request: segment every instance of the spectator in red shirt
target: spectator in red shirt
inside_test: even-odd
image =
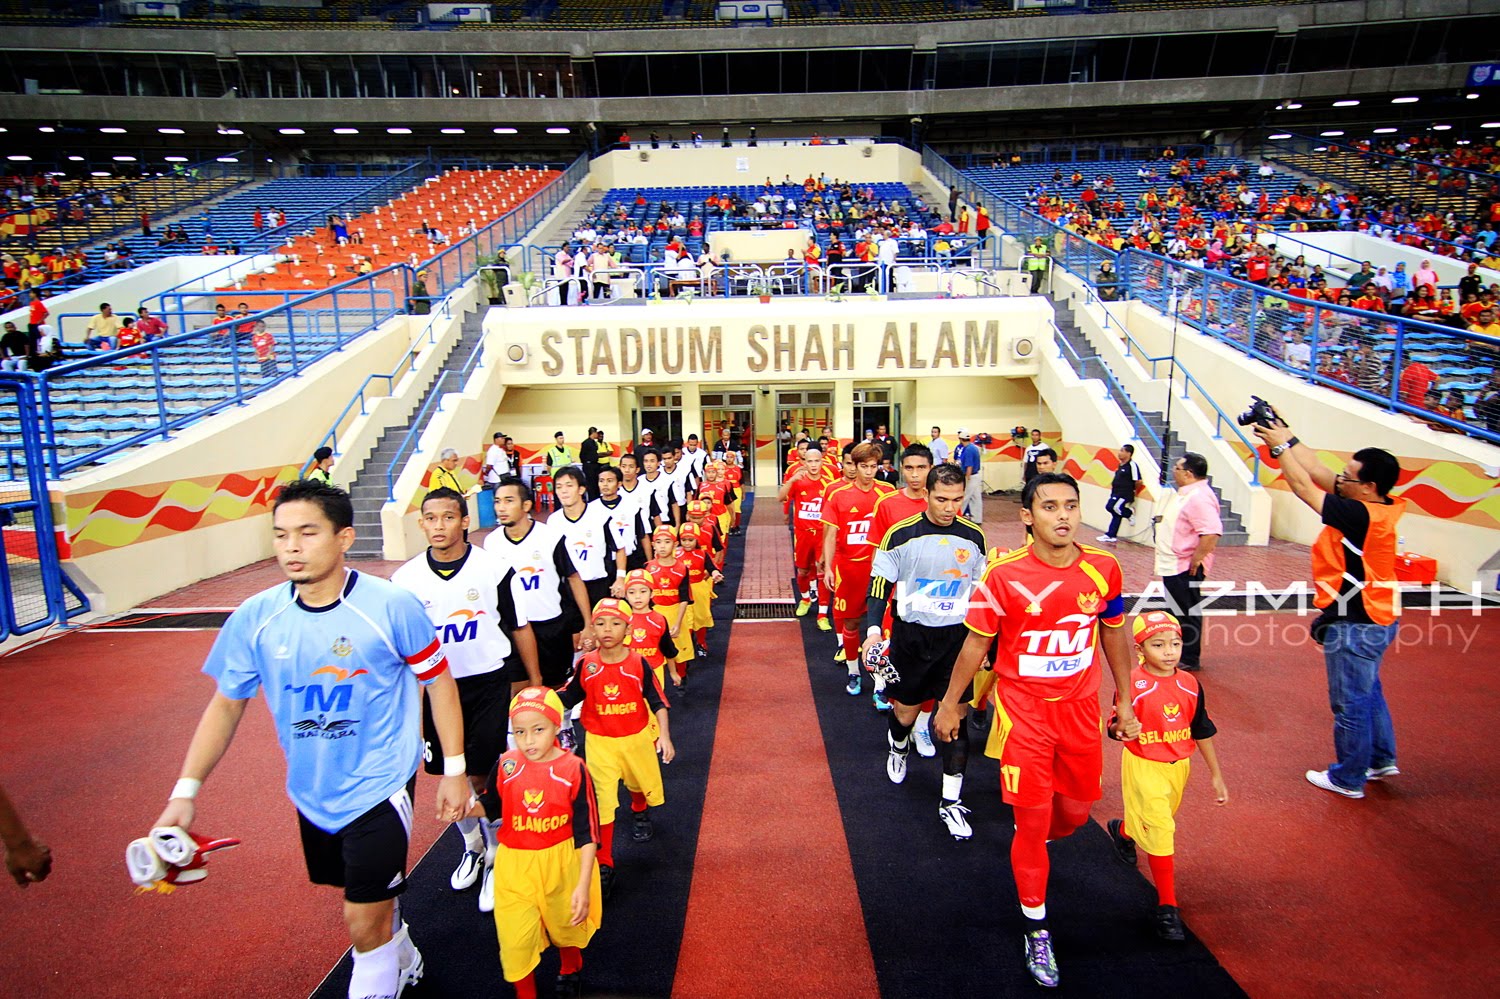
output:
[[[262,377],[270,378],[279,375],[279,367],[275,354],[275,342],[274,337],[262,322],[252,337],[251,342],[260,363]]]
[[[138,309],[135,327],[139,332],[144,342],[148,342],[166,335],[168,330],[167,324],[161,319],[151,315],[147,307],[143,306]]]
[[[1402,370],[1398,385],[1398,396],[1400,401],[1415,407],[1424,407],[1428,391],[1437,380],[1436,374],[1428,367],[1420,361],[1413,361]]]

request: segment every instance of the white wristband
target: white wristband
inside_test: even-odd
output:
[[[444,777],[461,776],[466,776],[467,770],[465,755],[461,753],[456,755],[448,756],[444,756]]]
[[[871,639],[875,639],[880,637],[882,633],[881,628],[876,625],[872,625],[867,628],[866,637]]]
[[[168,799],[195,799],[198,792],[202,785],[202,781],[189,778],[178,778]]]

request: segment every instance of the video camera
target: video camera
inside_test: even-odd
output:
[[[1245,412],[1239,414],[1236,418],[1238,425],[1243,426],[1254,424],[1268,429],[1283,422],[1269,402],[1257,396],[1251,395],[1252,402]]]

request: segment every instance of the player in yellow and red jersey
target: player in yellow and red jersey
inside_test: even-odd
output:
[[[556,692],[544,687],[526,687],[512,700],[509,713],[516,749],[502,754],[488,778],[486,788],[468,814],[472,817],[485,816],[496,823],[497,848],[494,911],[503,976],[514,985],[519,999],[536,999],[535,967],[549,943],[559,947],[562,962],[557,991],[559,995],[578,995],[583,950],[602,921],[602,896],[596,856],[600,833],[593,781],[582,759],[558,745],[557,736],[566,710]]]
[[[1229,796],[1212,739],[1218,731],[1208,715],[1202,686],[1193,674],[1178,670],[1183,648],[1181,627],[1176,617],[1165,611],[1152,611],[1137,616],[1132,631],[1140,662],[1132,673],[1131,704],[1142,728],[1137,739],[1126,742],[1121,762],[1121,783],[1125,819],[1111,819],[1106,825],[1118,857],[1131,867],[1137,864],[1137,844],[1145,851],[1159,899],[1154,919],[1157,936],[1173,943],[1186,939],[1175,893],[1175,816],[1188,778],[1192,753],[1199,749],[1208,768],[1217,803],[1225,804]],[[1111,719],[1109,735],[1119,739],[1117,720]]]
[[[805,447],[805,456],[781,488],[779,495],[780,502],[790,515],[793,537],[794,564],[799,601],[796,613],[799,617],[806,616],[812,605],[814,597],[813,591],[821,558],[823,526],[821,520],[823,493],[830,479],[833,464],[825,463],[822,449],[815,444]],[[830,596],[825,586],[818,593],[818,619],[820,627],[826,625]]]
[[[659,745],[663,763],[670,763],[675,755],[668,724],[668,707],[645,658],[627,645],[633,613],[627,602],[613,597],[600,600],[592,611],[599,649],[581,657],[570,684],[557,694],[566,709],[582,703],[579,719],[587,735],[587,765],[597,799],[600,827],[599,863],[602,895],[608,898],[614,878],[613,844],[619,785],[622,781],[630,793],[634,842],[648,842],[654,833],[648,806],[664,804],[664,791],[656,753]]]
[[[692,645],[698,658],[707,658],[707,631],[714,626],[712,616],[713,586],[723,578],[711,561],[709,550],[705,547],[710,529],[706,526],[685,526],[679,537],[681,560],[688,565],[692,604],[686,614],[685,628],[690,631]]]
[[[675,668],[670,672],[673,684],[681,688],[685,680],[688,665],[694,655],[690,638],[682,633],[692,601],[687,564],[678,557],[677,546],[678,530],[664,525],[653,533],[652,540],[655,556],[647,564],[644,570],[652,585],[652,602],[667,620],[669,627],[668,633],[673,639],[678,651]]]
[[[626,644],[645,658],[651,667],[660,688],[664,689],[666,681],[665,664],[668,659],[676,660],[677,649],[673,639],[668,633],[669,626],[666,618],[652,606],[652,580],[644,570],[633,570],[626,577],[624,584],[625,598],[632,608],[632,625]]]
[[[847,486],[833,487],[825,495],[820,516],[824,529],[822,556],[825,584],[832,593],[834,627],[842,643],[834,661],[847,663],[849,672],[848,693],[857,696],[862,690],[860,670],[860,637],[869,589],[871,561],[876,548],[868,540],[876,501],[883,495],[894,491],[893,487],[874,479],[883,455],[879,444],[861,443],[851,450],[849,458],[855,469],[855,478]]]
[[[743,501],[743,469],[739,463],[739,453],[734,451],[725,451],[724,456],[725,466],[724,477],[733,490],[733,498],[730,505],[731,517],[730,536],[738,536],[741,532],[741,517]]]
[[[703,534],[698,547],[707,552],[714,566],[721,569],[726,552],[727,540],[720,530],[719,521],[713,515],[713,504],[707,499],[696,499],[688,502],[685,509],[685,520],[684,527],[690,527]]]
[[[1028,971],[1040,985],[1055,987],[1059,978],[1044,906],[1049,867],[1047,842],[1069,835],[1087,821],[1091,803],[1101,797],[1102,758],[1098,652],[1103,651],[1115,682],[1117,723],[1123,737],[1133,740],[1141,729],[1128,698],[1133,652],[1125,629],[1121,571],[1112,553],[1073,540],[1081,525],[1078,484],[1070,476],[1048,472],[1032,478],[1023,488],[1021,520],[1034,528],[1034,542],[991,562],[973,595],[965,623],[970,631],[934,720],[934,735],[945,742],[955,737],[961,722],[957,704],[969,696],[971,683],[992,642],[999,638],[992,696],[995,712],[986,753],[1000,760],[1002,799],[1012,806],[1016,830],[1009,853],[1026,925],[1025,941]]]

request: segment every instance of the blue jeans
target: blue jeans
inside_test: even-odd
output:
[[[1340,621],[1329,625],[1323,638],[1331,708],[1334,716],[1334,739],[1337,761],[1328,768],[1329,780],[1344,789],[1357,790],[1364,786],[1367,768],[1395,765],[1396,749],[1392,722],[1383,693],[1379,672],[1384,653],[1397,634],[1397,625],[1366,624]]]

